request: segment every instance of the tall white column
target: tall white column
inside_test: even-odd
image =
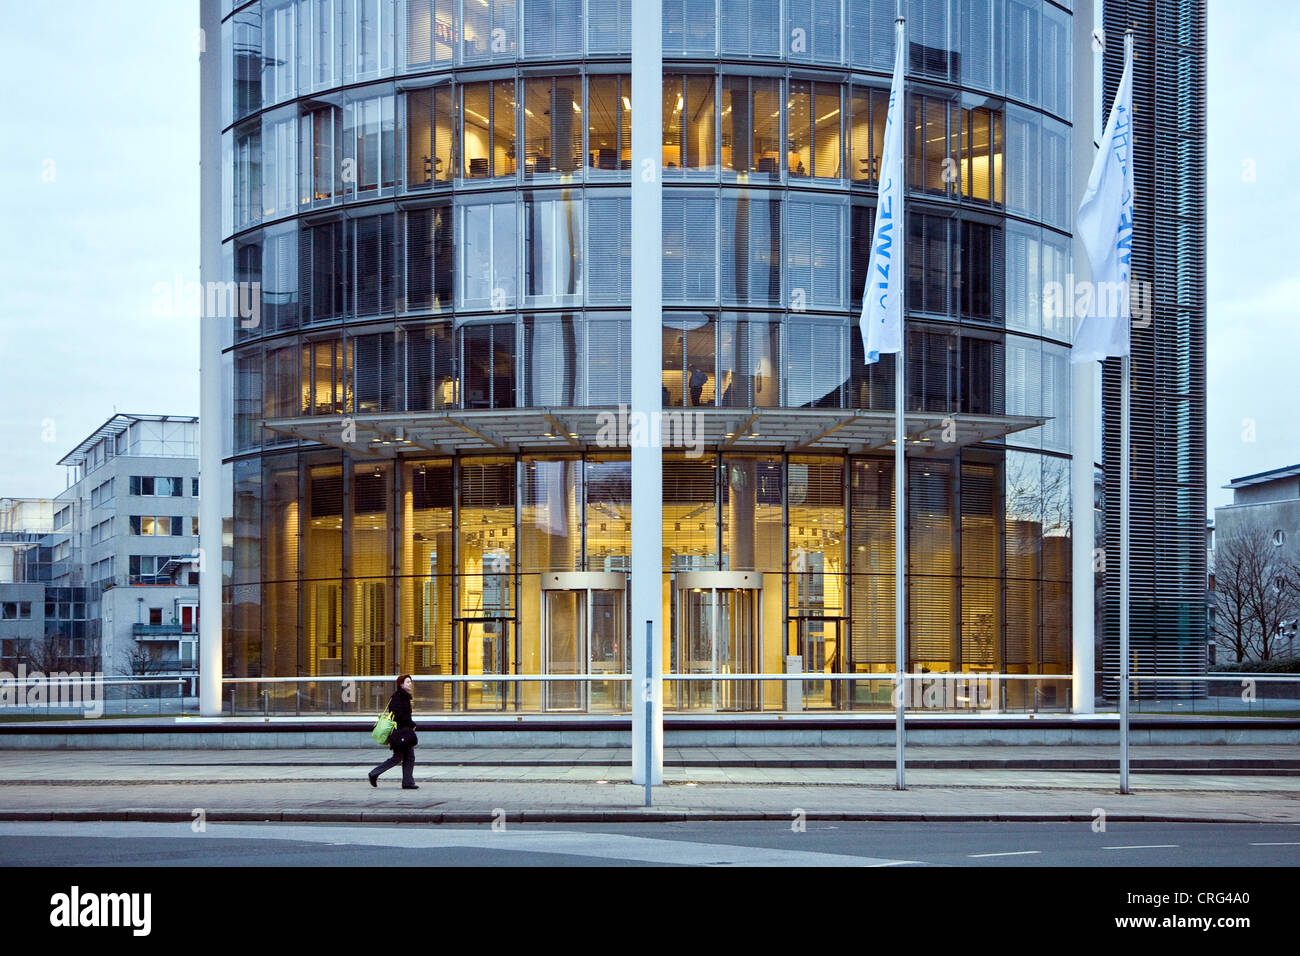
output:
[[[1095,683],[1094,492],[1095,432],[1100,403],[1096,382],[1099,375],[1097,362],[1071,363],[1071,454],[1072,592],[1072,706],[1075,713],[1086,714],[1095,712]],[[1095,144],[1102,132],[1100,111],[1103,55],[1095,49],[1093,30],[1101,28],[1101,3],[1084,0],[1075,6],[1075,64],[1090,64],[1090,71],[1081,71],[1091,82],[1075,82],[1074,115],[1082,120],[1075,129],[1092,129],[1092,136],[1075,136],[1072,193],[1076,201],[1085,191],[1095,152]],[[1073,273],[1077,282],[1091,275],[1084,245],[1075,237],[1072,252]]]
[[[208,295],[204,295],[200,323],[200,459],[199,545],[202,563],[200,570],[199,675],[200,713],[205,716],[221,715],[222,643],[222,424],[223,420],[222,395],[221,317],[206,315]],[[201,92],[200,249],[200,277],[203,288],[222,279],[221,228],[221,51],[220,0],[201,0],[200,13],[202,48],[200,55]]]
[[[637,0],[632,4],[631,247],[632,276],[631,347],[631,421],[644,414],[647,423],[662,411],[662,192],[660,171],[662,130],[662,0]],[[662,525],[662,449],[652,440],[631,448],[632,518],[631,588],[633,685],[632,704],[633,783],[661,783],[663,758],[662,712],[663,572]],[[652,665],[647,668],[646,623],[651,622]],[[646,691],[653,695],[647,746]],[[640,434],[657,434],[658,429],[644,429]]]

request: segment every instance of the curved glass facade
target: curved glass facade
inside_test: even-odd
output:
[[[605,440],[592,417],[628,404],[630,388],[631,178],[630,0],[263,0],[230,8],[223,24],[223,237],[228,280],[260,289],[260,308],[230,324],[226,347],[233,401],[226,453],[233,489],[227,607],[227,675],[239,677],[621,673],[629,669],[630,466],[626,439]],[[663,406],[695,441],[664,453],[664,673],[780,673],[794,655],[808,671],[869,674],[894,671],[892,450],[845,427],[895,407],[892,364],[864,365],[856,327],[872,224],[892,53],[895,0],[663,0]],[[910,0],[907,117],[908,409],[937,424],[909,459],[909,670],[1070,675],[1069,326],[1044,312],[1040,290],[1069,273],[1072,14],[1047,0]],[[482,682],[440,685],[430,706],[456,710],[625,710],[626,684]],[[779,683],[670,681],[668,707],[712,710],[780,709],[789,703]],[[888,707],[888,685],[806,681],[804,708]],[[1008,687],[1008,705],[1066,706],[1068,680]],[[954,438],[944,427],[959,418],[981,426]],[[307,706],[271,690],[275,708]]]

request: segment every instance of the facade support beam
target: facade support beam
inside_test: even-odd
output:
[[[662,147],[662,0],[639,0],[632,4],[631,219],[631,355],[631,414],[650,416],[662,412],[662,189],[660,168]],[[631,588],[633,693],[631,702],[633,782],[646,785],[662,783],[663,747],[662,723],[663,561],[662,536],[662,448],[647,442],[631,448],[632,522]],[[645,694],[650,693],[653,704],[647,717]]]

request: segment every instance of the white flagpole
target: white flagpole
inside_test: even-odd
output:
[[[905,791],[905,704],[907,688],[904,676],[906,672],[906,516],[905,425],[906,395],[905,365],[906,359],[906,312],[905,299],[906,275],[904,261],[907,234],[905,217],[900,203],[900,230],[896,263],[893,267],[899,277],[900,315],[900,348],[895,354],[895,490],[895,619],[896,695],[896,789]],[[901,50],[905,41],[905,20],[901,13],[896,19],[896,42]],[[905,122],[907,114],[904,90],[899,88],[898,120]],[[906,186],[904,182],[900,198],[905,194]],[[905,149],[906,135],[900,140]],[[901,165],[906,170],[905,156]]]
[[[1121,752],[1120,793],[1129,794],[1129,710],[1130,688],[1129,620],[1130,558],[1129,554],[1130,476],[1131,344],[1128,352],[1122,356],[1121,413],[1121,447],[1120,480],[1121,484],[1120,547],[1121,570],[1120,577],[1120,691]],[[1125,71],[1132,71],[1134,37],[1131,29],[1126,32],[1124,43]]]

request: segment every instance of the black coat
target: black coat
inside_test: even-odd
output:
[[[389,739],[389,746],[395,750],[404,749],[415,744],[416,740],[414,732],[415,724],[412,718],[412,696],[403,689],[399,688],[394,692],[389,704],[389,709],[393,716],[395,723],[395,728]]]

